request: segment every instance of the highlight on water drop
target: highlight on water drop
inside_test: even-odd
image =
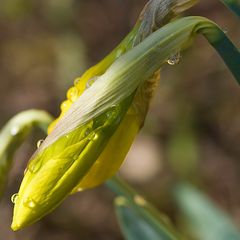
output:
[[[36,207],[36,203],[33,199],[29,198],[26,198],[23,202],[24,206],[28,207],[28,208],[32,209]]]
[[[68,90],[67,95],[67,97],[70,101],[75,102],[77,100],[78,96],[78,89],[76,87],[72,87]]]
[[[17,135],[18,134],[20,130],[18,126],[13,126],[10,130],[10,134],[13,136]]]
[[[18,193],[16,193],[12,195],[11,197],[11,201],[14,205],[16,203],[19,197]]]
[[[87,81],[86,86],[86,88],[90,88],[95,82],[99,77],[100,76],[95,76],[91,78]]]
[[[63,102],[60,107],[62,111],[65,111],[69,109],[72,103],[70,100],[67,100]]]
[[[175,65],[179,63],[181,59],[181,53],[179,52],[176,53],[171,55],[170,56],[167,61],[168,64],[171,65]]]
[[[42,139],[40,139],[37,143],[37,148],[40,148],[41,144],[45,141]]]

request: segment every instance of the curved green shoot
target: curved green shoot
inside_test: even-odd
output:
[[[174,192],[175,200],[180,210],[181,215],[183,220],[185,220],[186,225],[193,235],[197,237],[197,239],[204,240],[240,240],[240,233],[231,221],[229,216],[221,210],[216,207],[206,196],[193,187],[187,184],[178,184]]]
[[[222,2],[234,13],[239,17],[240,17],[240,0],[221,0],[221,2]]]
[[[41,128],[45,133],[49,124],[52,120],[52,118],[49,114],[44,111],[38,110],[29,110],[20,113],[15,116],[4,126],[0,132],[0,143],[1,141],[0,148],[0,197],[2,196],[6,182],[8,174],[12,164],[13,158],[15,152],[27,137],[31,130],[34,126]]]

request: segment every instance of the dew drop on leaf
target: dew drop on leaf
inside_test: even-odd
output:
[[[170,65],[175,65],[179,63],[181,58],[181,56],[180,52],[176,52],[178,53],[173,54],[168,58],[167,63]]]
[[[135,195],[134,197],[134,201],[137,205],[141,206],[145,206],[146,205],[146,201],[143,197],[139,195]]]

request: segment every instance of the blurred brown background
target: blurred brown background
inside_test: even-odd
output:
[[[198,37],[191,48],[183,53],[181,63],[176,66],[165,66],[162,71],[162,79],[143,130],[136,140],[121,171],[122,176],[146,196],[152,202],[175,221],[176,212],[169,193],[174,182],[184,180],[192,182],[203,188],[215,202],[231,215],[235,223],[240,227],[240,149],[239,145],[240,133],[240,89],[218,55],[202,37]],[[56,117],[59,113],[59,105],[64,98],[66,90],[72,85],[74,78],[78,77],[85,69],[99,61],[129,32],[146,0],[41,0],[0,0],[0,126],[18,112],[32,108],[46,109]],[[37,140],[43,137],[42,133],[36,130],[16,154],[15,163],[4,199],[0,204],[0,240],[48,239],[55,240],[95,240],[122,239],[115,217],[112,203],[114,195],[103,186],[70,197],[54,212],[32,226],[15,233],[10,230],[12,211],[11,195],[17,191],[28,159],[36,147]],[[217,22],[239,47],[240,43],[240,32],[238,20],[217,0],[203,0],[195,7],[188,11],[187,15],[203,15]]]

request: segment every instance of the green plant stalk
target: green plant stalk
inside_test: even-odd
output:
[[[240,17],[240,1],[238,0],[221,0],[221,2],[222,2],[234,13],[239,17]]]
[[[141,196],[132,188],[125,182],[123,180],[116,176],[115,176],[106,182],[106,186],[111,189],[114,193],[125,198],[127,202],[132,209],[134,211],[140,216],[148,221],[154,228],[158,229],[158,227],[161,232],[163,232],[167,235],[169,239],[180,239],[180,236],[176,233],[166,217],[166,216],[160,214],[156,208],[154,207],[146,200]],[[121,206],[121,198],[119,198],[119,203]]]
[[[40,110],[29,110],[20,113],[15,116],[4,126],[0,132],[0,143],[1,141],[0,148],[0,198],[3,194],[4,188],[6,183],[8,174],[12,164],[13,158],[15,152],[23,142],[29,134],[33,127],[37,127],[41,128],[45,133],[48,126],[53,119],[47,112]]]

